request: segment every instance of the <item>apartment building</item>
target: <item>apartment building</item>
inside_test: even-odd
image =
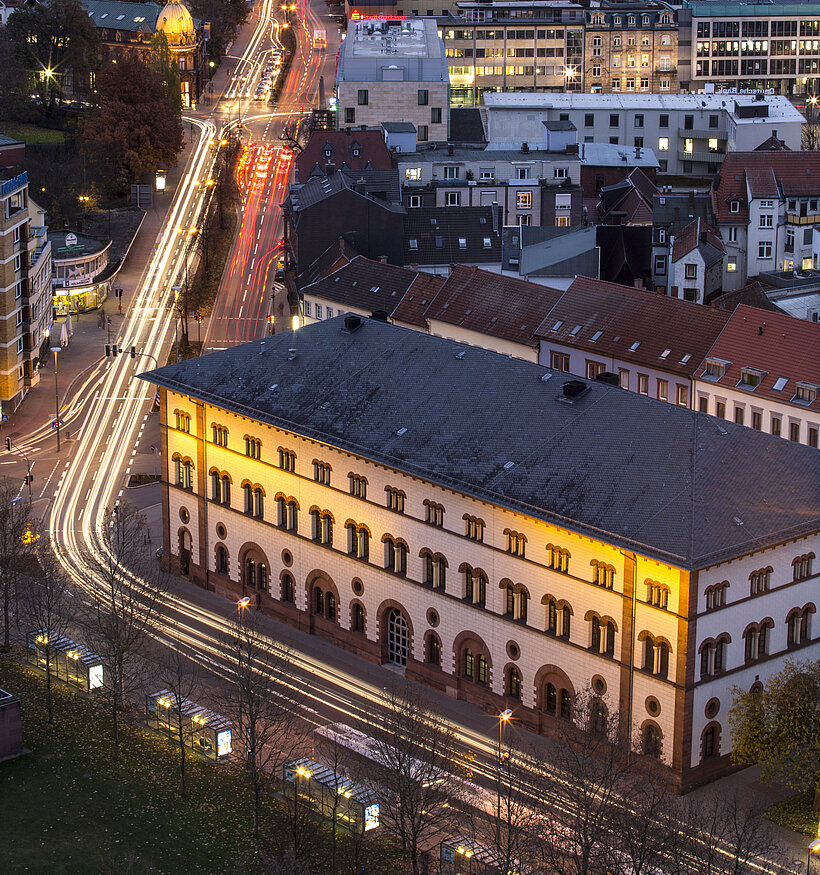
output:
[[[398,166],[404,206],[410,209],[425,206],[457,207],[499,205],[501,225],[521,225],[567,227],[581,225],[583,220],[583,193],[580,187],[580,159],[576,151],[567,151],[565,143],[562,150],[482,150],[450,148],[446,150],[426,151],[398,157]]]
[[[733,312],[724,329],[697,370],[695,389],[698,410],[817,449],[820,430],[820,356],[820,324],[771,311],[764,311],[741,304]]]
[[[741,2],[733,0],[718,3],[701,0],[688,0],[678,12],[681,30],[687,30],[691,41],[691,56],[686,58],[681,53],[681,84],[693,91],[703,91],[709,86],[729,92],[760,91],[790,96],[803,95],[815,96],[820,92],[820,14],[812,0],[776,0],[772,2]]]
[[[438,35],[435,19],[389,20],[384,18],[351,22],[339,53],[336,78],[337,100],[337,123],[340,128],[355,125],[378,126],[385,122],[408,122],[414,125],[418,142],[446,140],[449,134],[449,76],[442,42]]]
[[[646,756],[659,758],[681,790],[729,771],[732,741],[726,718],[734,687],[748,689],[779,671],[789,656],[817,657],[813,600],[817,585],[820,453],[594,381],[564,378],[559,371],[370,319],[350,315],[300,329],[297,342],[279,335],[139,376],[158,384],[161,392],[163,541],[165,558],[198,584],[234,598],[249,595],[252,606],[489,711],[512,707],[518,724],[545,733],[572,716],[580,691],[593,689],[597,707],[618,712],[626,734]],[[790,502],[769,501],[786,487]]]
[[[51,249],[42,226],[43,213],[29,197],[27,172],[10,177],[0,173],[0,401],[14,409],[18,407],[31,387],[39,381],[38,367],[41,357],[41,348],[45,341],[51,321]]]
[[[730,154],[713,184],[712,193],[716,222],[726,247],[723,286],[727,292],[745,286],[749,278],[771,271],[800,272],[816,270],[820,259],[820,152],[805,152],[774,151]]]
[[[660,163],[659,173],[715,175],[728,152],[751,151],[774,134],[791,149],[800,150],[803,117],[785,96],[773,95],[669,94],[534,94],[509,92],[484,95],[487,109],[488,148],[517,147],[524,143],[534,146],[542,141],[543,122],[567,120],[577,127],[579,140],[651,148]]]
[[[605,3],[585,12],[583,81],[583,90],[590,93],[631,92],[656,93],[676,93],[678,89],[677,71],[678,29],[674,11],[664,3]]]

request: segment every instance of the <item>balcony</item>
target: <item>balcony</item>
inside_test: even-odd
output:
[[[686,152],[680,149],[678,152],[678,159],[681,161],[687,161],[701,163],[710,163],[721,164],[725,157],[725,153],[721,152],[703,151],[698,151]]]
[[[800,216],[797,212],[786,211],[786,224],[802,226],[820,225],[820,214]]]
[[[709,128],[697,128],[687,129],[679,126],[678,131],[680,138],[702,139],[703,140],[716,139],[723,142],[724,146],[728,136],[726,129],[722,128],[715,129]]]

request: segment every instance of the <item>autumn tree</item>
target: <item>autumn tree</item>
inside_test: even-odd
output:
[[[170,49],[167,36],[163,30],[151,37],[148,64],[149,68],[162,83],[169,105],[178,112],[181,110],[181,86],[178,61]]]
[[[21,5],[9,19],[6,27],[9,37],[16,46],[19,59],[25,68],[32,92],[36,93],[40,108],[47,114],[53,113],[64,97],[66,90],[64,83],[66,77],[72,77],[72,89],[87,89],[91,74],[99,67],[100,43],[96,28],[81,0],[51,0],[42,4]]]
[[[178,111],[168,98],[163,80],[136,57],[129,55],[115,63],[107,62],[99,71],[94,105],[82,120],[80,128],[82,147],[90,157],[106,156],[118,169],[117,181],[122,191],[160,168],[173,166],[182,148],[183,134]]]
[[[421,868],[421,852],[426,840],[438,830],[443,822],[452,822],[453,808],[466,794],[464,782],[457,776],[463,758],[454,733],[447,721],[437,713],[423,693],[417,688],[408,684],[392,687],[387,694],[384,708],[371,727],[373,763],[361,771],[360,782],[380,798],[380,826],[397,840],[408,858],[413,875],[419,875]]]
[[[28,535],[30,526],[29,507],[22,497],[18,497],[16,485],[5,479],[0,482],[0,599],[2,603],[3,627],[2,652],[9,653],[11,641],[11,620],[19,594],[19,587],[31,558],[32,542]]]
[[[159,618],[167,581],[146,542],[145,518],[130,505],[121,504],[105,512],[101,529],[101,549],[88,559],[88,568],[84,581],[87,594],[82,615],[82,623],[89,645],[101,658],[104,665],[103,688],[111,713],[115,761],[119,756],[119,730],[120,716],[129,695],[139,690],[146,675],[146,661],[151,654],[152,630]]]
[[[733,691],[733,700],[728,719],[734,745],[733,758],[737,764],[758,763],[764,781],[771,783],[780,782],[800,792],[814,791],[815,811],[820,811],[820,660],[808,661],[787,660],[783,669],[768,680],[762,690],[755,688],[748,692],[736,687]]]
[[[22,613],[32,631],[43,632],[38,639],[38,648],[45,660],[47,713],[49,724],[53,723],[52,677],[55,657],[54,640],[66,634],[70,623],[72,595],[69,588],[69,578],[47,541],[38,538],[34,555],[27,563],[25,591],[22,601]]]

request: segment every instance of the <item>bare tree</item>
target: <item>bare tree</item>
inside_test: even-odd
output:
[[[194,724],[185,716],[185,704],[196,699],[201,691],[201,674],[198,664],[190,659],[183,650],[179,638],[175,638],[170,646],[163,651],[160,658],[159,673],[161,683],[171,694],[176,705],[174,712],[174,740],[179,749],[180,759],[180,796],[186,798],[186,764],[187,750],[193,739]]]
[[[119,756],[119,722],[125,699],[139,688],[143,677],[144,658],[148,656],[152,630],[160,614],[166,580],[146,545],[144,517],[129,505],[121,504],[105,513],[101,534],[101,550],[90,559],[86,583],[90,599],[82,619],[84,628],[90,644],[104,662],[104,690],[108,698],[111,711],[115,761]]]
[[[374,764],[363,770],[360,783],[372,790],[380,799],[380,821],[382,828],[398,840],[411,865],[413,875],[419,875],[422,845],[445,822],[453,822],[454,808],[466,795],[465,785],[458,775],[462,758],[454,733],[445,719],[433,709],[421,691],[408,685],[388,690],[385,709],[377,725],[372,728]]]
[[[253,834],[259,834],[261,793],[273,774],[289,759],[300,743],[302,734],[298,714],[299,708],[293,690],[293,673],[290,653],[280,645],[268,639],[258,630],[254,615],[241,610],[231,630],[227,648],[233,667],[233,680],[230,690],[231,709],[235,724],[235,734],[238,746],[243,752],[253,791]]]
[[[610,826],[618,814],[627,773],[628,745],[620,731],[617,714],[607,714],[602,702],[587,690],[578,695],[572,711],[572,720],[562,721],[551,764],[553,770],[543,772],[540,777],[542,788],[539,795],[552,811],[555,821],[552,841],[543,843],[542,849],[551,871],[567,875],[589,875],[606,869],[612,858],[613,838]]]
[[[772,858],[781,856],[782,852],[762,815],[762,809],[745,803],[737,793],[710,792],[689,800],[686,811],[686,853],[692,870],[702,875],[745,875],[754,871],[761,871],[760,865],[752,866],[756,861],[770,862]]]
[[[0,597],[2,601],[3,623],[3,635],[2,652],[7,653],[10,649],[11,616],[18,594],[18,588],[32,550],[32,539],[30,535],[29,508],[23,499],[17,495],[17,489],[5,478],[0,483]]]
[[[36,542],[35,556],[28,568],[25,595],[22,606],[22,612],[30,628],[42,632],[37,641],[38,648],[45,658],[47,712],[49,724],[53,723],[52,675],[55,655],[54,640],[66,634],[69,623],[69,578],[47,543],[38,538]]]

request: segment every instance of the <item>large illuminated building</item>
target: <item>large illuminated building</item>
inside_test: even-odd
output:
[[[161,388],[164,548],[174,567],[200,585],[259,607],[272,615],[497,714],[510,706],[520,724],[545,733],[570,718],[581,693],[591,689],[596,707],[617,711],[638,748],[663,761],[683,790],[731,769],[727,717],[734,685],[747,690],[779,670],[788,655],[818,656],[814,622],[820,513],[820,457],[816,451],[705,415],[471,346],[351,314],[143,375]]]

